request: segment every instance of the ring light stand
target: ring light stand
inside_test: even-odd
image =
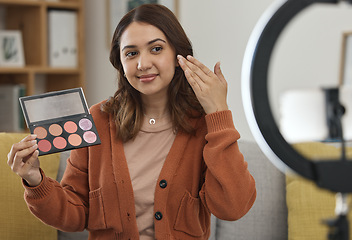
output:
[[[327,106],[330,106],[329,111],[327,107],[327,121],[330,122],[330,126],[335,128],[334,133],[339,133],[333,137],[340,138],[343,145],[341,159],[343,161],[330,160],[318,161],[310,161],[294,150],[292,146],[288,144],[281,134],[273,116],[270,106],[268,95],[268,71],[271,55],[275,44],[284,27],[302,10],[307,7],[316,3],[333,4],[341,2],[337,0],[289,0],[285,1],[277,1],[266,11],[257,24],[249,40],[243,61],[242,74],[242,96],[245,113],[251,130],[256,141],[264,153],[274,165],[284,172],[289,169],[293,170],[304,177],[315,182],[318,186],[338,193],[336,211],[338,219],[326,222],[330,227],[329,239],[348,239],[348,224],[346,216],[347,212],[346,193],[352,192],[352,161],[346,161],[344,145],[344,140],[342,134],[341,116],[343,115],[343,108],[336,98],[327,99]],[[335,91],[326,91],[326,96]],[[352,0],[348,1],[352,4]]]

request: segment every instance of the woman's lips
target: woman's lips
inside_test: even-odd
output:
[[[138,77],[142,83],[143,81],[144,83],[153,81],[157,76],[157,74],[150,74],[146,75],[142,75]]]

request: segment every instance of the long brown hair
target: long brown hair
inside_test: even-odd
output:
[[[144,4],[128,12],[121,20],[117,26],[112,39],[110,55],[110,61],[118,72],[118,88],[113,97],[110,97],[102,106],[102,111],[109,113],[113,115],[118,137],[125,142],[135,137],[139,131],[143,120],[143,111],[141,97],[139,92],[133,88],[124,76],[124,72],[120,58],[120,38],[125,29],[133,22],[142,22],[150,24],[161,30],[175,50],[176,54],[184,56],[193,55],[193,51],[191,43],[174,14],[167,8],[161,5],[155,4]],[[187,119],[201,116],[204,111],[185,77],[183,71],[180,67],[176,67],[174,76],[168,88],[168,109],[171,115],[174,131],[184,131],[188,133],[195,132]]]

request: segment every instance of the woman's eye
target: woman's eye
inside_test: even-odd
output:
[[[138,54],[136,53],[138,52],[128,52],[124,55],[126,55],[126,57],[132,57]]]
[[[161,51],[163,48],[159,46],[155,47],[152,48],[152,52],[156,52],[156,53]]]

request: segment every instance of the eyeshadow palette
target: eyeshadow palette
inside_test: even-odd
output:
[[[81,87],[72,89],[46,93],[32,96],[22,97],[19,99],[27,125],[32,133],[37,135],[39,155],[44,155],[79,148],[100,144],[101,142],[92,117],[90,113]]]

